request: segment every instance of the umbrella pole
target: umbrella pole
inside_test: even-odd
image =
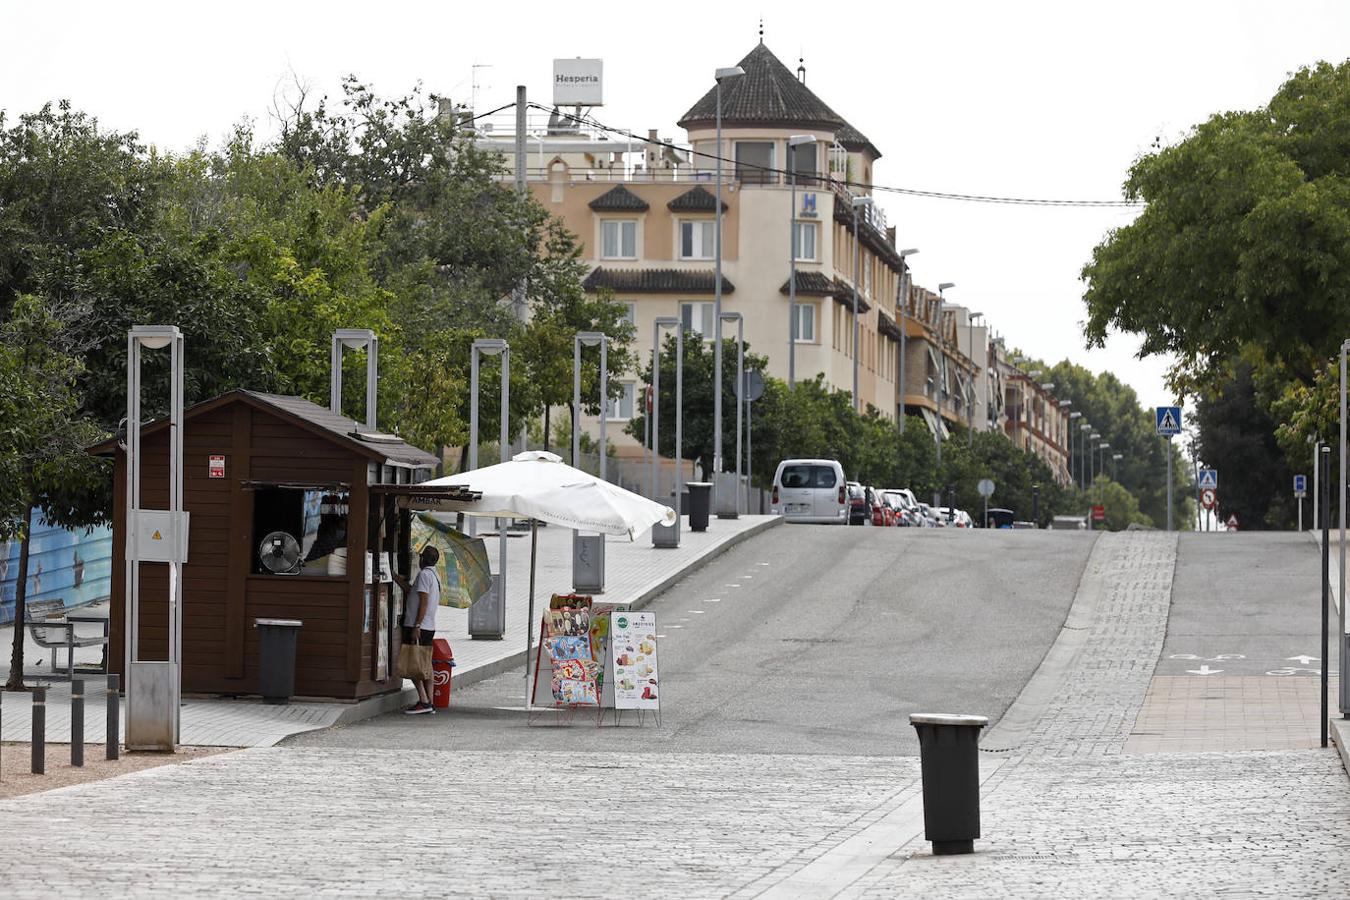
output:
[[[536,565],[537,555],[537,520],[531,519],[531,546],[527,620],[526,627],[527,644],[526,648],[525,671],[526,682],[525,705],[527,710],[532,709],[532,689],[535,679],[531,679],[532,637],[534,610]]]

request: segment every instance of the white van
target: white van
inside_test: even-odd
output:
[[[796,522],[846,525],[848,521],[848,501],[845,477],[841,464],[837,460],[817,459],[789,459],[779,463],[774,477],[770,512]]]

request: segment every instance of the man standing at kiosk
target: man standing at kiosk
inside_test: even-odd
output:
[[[433,714],[432,698],[433,686],[432,677],[431,650],[434,637],[436,612],[440,599],[440,581],[435,568],[440,556],[438,549],[428,544],[419,553],[420,571],[412,584],[395,575],[400,587],[409,595],[405,598],[402,634],[403,645],[399,655],[399,674],[412,680],[417,690],[418,701],[406,710],[406,715]]]

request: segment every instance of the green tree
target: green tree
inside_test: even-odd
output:
[[[26,602],[31,531],[34,510],[41,510],[48,522],[67,526],[88,526],[99,522],[82,504],[71,502],[70,497],[105,476],[105,468],[86,455],[83,449],[103,435],[80,412],[75,384],[81,369],[77,326],[81,310],[36,295],[20,294],[11,306],[9,316],[0,328],[0,437],[0,470],[6,483],[0,490],[0,539],[19,538],[20,546],[15,597],[14,631],[10,670],[5,690],[23,690]]]
[[[1295,511],[1290,492],[1293,474],[1276,439],[1276,423],[1258,399],[1254,382],[1254,366],[1248,361],[1239,361],[1233,365],[1233,377],[1219,389],[1200,398],[1194,419],[1199,431],[1198,451],[1206,466],[1219,470],[1223,490],[1219,491],[1219,515],[1223,519],[1235,514],[1245,528],[1290,528],[1294,526]]]
[[[1171,377],[1178,392],[1223,381],[1230,361],[1256,347],[1268,364],[1281,366],[1290,378],[1309,385],[1350,328],[1350,118],[1350,63],[1322,63],[1296,72],[1261,109],[1215,115],[1175,145],[1156,149],[1136,161],[1125,184],[1125,196],[1148,204],[1135,222],[1111,232],[1085,267],[1088,341],[1100,347],[1112,327],[1142,336],[1144,354],[1173,353],[1178,360]]]

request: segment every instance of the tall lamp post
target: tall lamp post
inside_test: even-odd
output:
[[[905,408],[906,384],[907,334],[904,321],[904,308],[908,305],[909,291],[908,268],[906,258],[919,252],[918,248],[908,248],[900,252],[901,262],[900,288],[897,306],[897,324],[901,333],[899,345],[898,386],[899,401],[898,406],[899,431],[902,435],[905,431],[906,419]]]
[[[745,405],[744,344],[744,322],[742,314],[738,312],[722,313],[723,320],[736,323],[738,347],[736,378],[734,395],[736,399],[736,437],[735,488],[732,493],[732,502],[727,504],[725,496],[719,496],[717,514],[719,518],[738,518],[740,512],[743,493],[741,489],[743,409]]]
[[[1080,490],[1087,491],[1087,476],[1088,463],[1087,458],[1087,448],[1088,436],[1091,431],[1091,426],[1086,421],[1080,425],[1080,461],[1079,468]]]
[[[799,333],[796,308],[796,260],[799,254],[796,196],[797,172],[795,161],[795,148],[807,144],[815,145],[816,139],[813,135],[791,135],[787,141],[787,154],[789,178],[791,185],[791,195],[789,221],[790,240],[789,317],[789,389],[795,389],[795,346]]]
[[[939,302],[937,324],[939,355],[942,370],[938,373],[939,381],[936,392],[938,410],[937,425],[935,431],[937,478],[940,483],[941,471],[942,432],[943,426],[942,415],[947,377],[947,360],[945,352],[945,338],[943,326],[943,315],[947,308],[945,301],[945,290],[956,286],[951,282],[939,283]],[[934,506],[941,507],[941,484],[936,489]]]
[[[600,346],[599,371],[600,430],[599,455],[599,478],[606,481],[606,433],[608,400],[607,391],[607,350],[608,338],[603,332],[581,331],[574,335],[574,379],[572,437],[572,466],[581,469],[580,439],[582,346]],[[582,535],[577,529],[573,529],[573,589],[578,592],[603,592],[605,583],[604,534]]]
[[[653,483],[656,488],[655,493],[659,502],[661,484],[659,474],[660,375],[661,363],[660,339],[662,327],[668,327],[675,331],[677,342],[675,410],[675,464],[673,502],[676,518],[671,525],[665,526],[658,523],[652,527],[653,547],[674,548],[679,547],[681,506],[680,477],[682,468],[683,380],[683,351],[684,331],[681,317],[658,317],[654,320],[653,335],[653,406],[652,415]]]
[[[715,242],[714,305],[714,342],[715,346],[714,373],[714,429],[713,490],[715,495],[722,468],[722,347],[721,334],[722,288],[722,167],[723,154],[721,114],[722,84],[745,74],[741,66],[718,68],[715,72],[715,109],[716,154]]]
[[[1081,411],[1072,411],[1068,417],[1068,433],[1069,455],[1070,481],[1074,483],[1074,433],[1077,429],[1075,427],[1074,420],[1082,417]],[[1081,482],[1081,468],[1080,466],[1079,479]]]
[[[973,338],[974,320],[985,317],[982,312],[972,312],[967,315],[968,323],[968,358],[974,363],[973,348]],[[968,447],[973,448],[974,403],[968,399],[967,403],[968,421]]]
[[[501,362],[499,461],[505,463],[510,459],[509,430],[509,345],[505,339],[477,339],[471,345],[471,362],[469,467],[471,471],[478,468],[479,406],[479,377],[480,355],[499,355]],[[507,573],[507,528],[499,527],[498,574],[491,579],[496,589],[470,607],[468,627],[470,638],[502,639],[506,627],[505,604]],[[476,534],[476,517],[469,517],[470,535]]]
[[[1123,458],[1123,454],[1118,452],[1112,454],[1112,481],[1118,481],[1117,472],[1117,462]]]
[[[853,217],[854,245],[853,298],[853,331],[852,348],[853,352],[852,383],[853,400],[855,411],[861,413],[861,405],[859,393],[859,366],[860,352],[859,285],[861,277],[859,217],[859,209],[864,206],[872,207],[875,201],[869,196],[853,197],[851,202]]]

